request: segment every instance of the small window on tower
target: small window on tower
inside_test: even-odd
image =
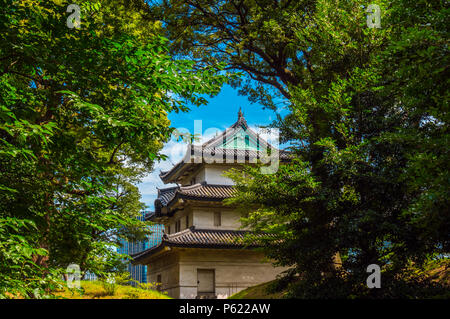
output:
[[[186,218],[185,224],[186,222],[185,226],[186,224],[186,228],[189,228],[189,217],[187,214],[185,218]]]
[[[167,232],[169,235],[171,232],[171,228],[169,224]]]
[[[214,212],[214,226],[221,226],[221,212]]]

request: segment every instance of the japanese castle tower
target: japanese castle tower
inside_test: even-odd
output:
[[[176,298],[225,298],[248,287],[272,280],[286,268],[275,267],[269,262],[264,260],[263,254],[252,247],[244,246],[240,241],[248,231],[241,229],[239,213],[232,207],[223,205],[223,200],[233,195],[233,181],[222,174],[230,168],[238,167],[244,163],[255,163],[261,156],[264,146],[276,152],[278,159],[282,162],[288,159],[287,153],[275,149],[248,127],[240,109],[237,122],[221,134],[201,145],[189,145],[184,159],[167,172],[161,172],[160,177],[164,183],[175,183],[179,186],[158,190],[158,197],[155,201],[155,211],[147,218],[164,225],[165,231],[160,244],[133,255],[133,264],[147,265],[147,282],[156,282],[160,284],[160,290],[167,292],[169,296]]]

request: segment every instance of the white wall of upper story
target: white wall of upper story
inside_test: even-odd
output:
[[[239,213],[233,210],[225,209],[216,209],[212,210],[208,209],[200,208],[193,210],[193,223],[196,228],[203,229],[214,229],[233,230],[238,230],[241,226],[240,217]],[[220,212],[220,226],[216,226],[214,220],[214,212]]]
[[[176,227],[176,222],[180,220],[180,232],[192,226],[198,229],[212,229],[233,230],[237,230],[241,228],[240,215],[238,212],[231,209],[207,208],[192,208],[177,212],[164,224],[166,233],[169,233],[169,225],[170,227],[170,234],[175,233]],[[220,212],[220,226],[216,226],[214,218],[215,212]]]
[[[192,209],[184,209],[186,210],[178,211],[170,218],[164,223],[165,232],[168,234],[172,234],[175,233],[176,227],[176,222],[180,220],[180,231],[184,230],[194,225],[193,222],[193,216]]]
[[[189,185],[206,182],[207,184],[224,185],[234,185],[234,182],[230,178],[223,176],[224,173],[233,167],[237,166],[229,165],[205,164],[196,172],[187,177],[182,181],[182,185]]]

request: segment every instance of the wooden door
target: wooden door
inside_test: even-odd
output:
[[[213,269],[199,269],[197,270],[198,280],[198,294],[203,293],[215,293],[215,273]]]

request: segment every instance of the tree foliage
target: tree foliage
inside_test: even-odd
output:
[[[120,238],[137,239],[148,233],[148,225],[136,219],[143,207],[135,184],[146,173],[150,171],[155,160],[161,158],[158,152],[171,133],[170,123],[167,118],[168,113],[188,110],[187,104],[202,105],[206,102],[202,94],[216,94],[227,77],[218,74],[220,65],[194,69],[194,62],[185,60],[174,61],[167,51],[167,40],[160,35],[160,24],[143,20],[140,9],[129,5],[124,1],[81,2],[81,24],[79,28],[70,28],[66,25],[68,1],[24,1],[2,0],[0,16],[0,144],[0,235],[2,242],[0,257],[1,274],[0,295],[19,292],[22,296],[32,296],[21,282],[36,280],[38,284],[30,288],[45,288],[45,278],[55,269],[64,268],[70,263],[78,263],[83,270],[97,271],[114,254],[111,248]]]
[[[147,12],[147,19],[159,19],[163,23],[166,36],[171,40],[170,49],[175,56],[186,56],[202,65],[213,65],[220,61],[225,61],[229,70],[238,71],[245,75],[232,82],[235,87],[239,87],[242,94],[248,95],[251,101],[262,103],[265,107],[276,109],[278,100],[290,98],[289,86],[305,83],[309,76],[308,69],[304,68],[305,63],[310,69],[312,65],[309,40],[296,37],[295,33],[310,23],[309,18],[315,10],[316,1],[306,0],[291,1],[287,0],[276,1],[268,0],[223,0],[219,1],[197,0],[166,0],[162,1],[149,1]],[[143,3],[137,0],[133,3]]]
[[[362,1],[227,1],[177,0],[158,2],[149,7],[149,15],[163,20],[174,54],[187,55],[207,65],[217,60],[226,60],[228,69],[244,71],[249,75],[241,90],[253,101],[258,101],[269,107],[275,106],[271,92],[278,92],[287,102],[289,114],[274,124],[282,130],[283,140],[292,144],[293,160],[273,175],[262,175],[259,169],[248,167],[244,173],[236,171],[230,175],[237,181],[238,195],[230,202],[239,206],[245,214],[244,223],[258,233],[269,234],[261,239],[267,255],[282,265],[292,266],[291,276],[300,275],[301,280],[291,287],[292,297],[419,297],[438,292],[434,284],[410,275],[411,265],[418,268],[426,260],[449,252],[448,168],[448,28],[445,21],[449,14],[444,2],[404,1],[375,1],[381,8],[381,28],[368,28],[367,23],[367,4]],[[367,266],[374,263],[382,266],[384,290],[366,288]],[[337,251],[343,263],[336,265]]]

